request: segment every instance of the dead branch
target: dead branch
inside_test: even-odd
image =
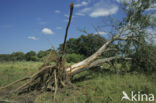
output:
[[[113,57],[106,58],[102,59],[99,59],[90,64],[88,67],[89,68],[99,65],[104,63],[109,62],[113,60],[119,59],[130,60],[133,58],[126,58],[119,56],[115,56]]]
[[[62,55],[64,55],[65,52],[66,42],[68,31],[71,21],[73,12],[74,5],[75,4],[71,3],[70,8],[70,12],[69,19],[66,29],[64,41],[63,46],[63,51]]]
[[[119,32],[118,34],[113,37],[111,37],[113,38],[109,40],[100,48],[92,55],[84,60],[78,63],[77,63],[66,69],[67,73],[68,71],[70,75],[71,73],[71,75],[74,74],[81,69],[86,67],[91,64],[91,63],[97,59],[97,57],[99,57],[107,48],[113,41],[118,40],[121,35],[123,32],[124,31],[128,28],[127,27],[123,27]]]

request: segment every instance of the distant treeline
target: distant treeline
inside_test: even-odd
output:
[[[103,37],[99,35],[87,34],[89,35],[82,35],[78,38],[71,38],[67,41],[66,46],[66,51],[67,55],[66,56],[67,62],[76,62],[80,61],[89,56],[95,52],[106,42],[106,39]],[[50,53],[51,49],[47,50],[44,51],[42,50],[37,53],[34,51],[30,51],[26,53],[20,52],[22,51],[16,52],[11,53],[13,54],[0,54],[0,61],[40,61],[44,60],[45,57]],[[53,52],[57,52],[60,53],[62,50],[62,45],[64,44],[60,44],[59,48],[57,48],[59,49]]]
[[[37,53],[34,51],[30,51],[26,53],[20,52],[22,51],[14,52],[11,54],[0,54],[0,61],[39,61],[43,59],[43,57],[45,57],[50,51],[51,50],[42,51],[42,50]]]
[[[131,66],[131,70],[133,71],[137,70],[139,71],[143,71],[147,72],[147,71],[151,72],[156,71],[156,46],[148,43],[144,42],[144,45],[140,45],[136,41],[135,46],[131,46],[129,45],[133,43],[123,44],[120,43],[120,42],[117,44],[113,43],[107,48],[111,48],[115,50],[111,51],[105,52],[99,58],[113,57],[114,56],[120,55],[125,55],[128,57],[133,58],[130,64]],[[91,55],[99,49],[106,41],[106,40],[103,36],[99,35],[87,34],[89,35],[82,35],[78,38],[71,38],[67,41],[66,46],[66,61],[69,63],[74,62],[78,62],[86,58]],[[20,52],[14,52],[11,54],[0,54],[0,62],[5,61],[43,61],[51,51],[51,50],[51,49],[43,51],[44,50],[42,50],[37,53],[34,51],[30,51],[26,53]],[[54,52],[60,54],[62,50],[63,44],[60,44],[59,48],[56,50],[52,50],[53,53]],[[126,60],[118,61],[123,64],[123,67],[126,63]]]

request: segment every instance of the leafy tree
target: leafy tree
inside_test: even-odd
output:
[[[88,34],[87,36],[83,35],[82,35],[78,38],[72,38],[67,41],[66,46],[66,51],[69,55],[70,54],[74,53],[84,55],[86,57],[87,57],[91,55],[95,52],[96,52],[96,50],[100,48],[106,41],[107,40],[103,37],[99,35]],[[63,44],[62,43],[59,47],[59,51],[63,50],[62,49]]]
[[[146,45],[138,47],[136,50],[136,51],[132,56],[133,60],[132,58],[132,67],[131,71],[136,71],[134,70],[141,72],[139,71],[144,72],[152,72],[156,71],[156,59],[155,61],[156,57],[156,46],[151,45],[147,44]]]
[[[79,54],[71,53],[73,54],[67,54],[66,59],[68,63],[74,62],[75,63],[80,61],[84,59],[84,56]]]
[[[11,55],[11,60],[16,61],[20,61],[25,60],[25,54],[22,52],[13,52]]]
[[[125,41],[120,41],[119,44],[121,55],[125,55],[133,58],[132,60],[131,69],[132,71],[137,70],[135,71],[140,71],[149,72],[154,71],[155,65],[154,59],[156,58],[156,55],[152,53],[156,52],[155,51],[155,45],[154,47],[150,41],[149,43],[148,37],[152,35],[149,33],[147,33],[147,29],[153,29],[150,27],[154,27],[155,28],[153,24],[151,24],[151,18],[150,14],[145,11],[150,7],[153,2],[153,0],[136,0],[138,1],[132,0],[132,2],[126,4],[125,9],[126,13],[126,17],[124,19],[120,24],[120,27],[122,24],[122,26],[126,24],[127,25],[128,23],[128,27],[126,32],[124,32],[128,34],[131,32],[132,34],[130,39],[128,39]],[[131,38],[135,38],[133,37],[137,38],[135,40]],[[123,63],[125,64],[124,61]]]
[[[11,61],[10,54],[0,54],[0,61]]]
[[[25,57],[27,61],[38,61],[38,58],[35,51],[31,51],[27,53],[26,53]]]
[[[40,50],[37,55],[38,58],[42,58],[46,56],[47,54],[47,52],[45,51]]]

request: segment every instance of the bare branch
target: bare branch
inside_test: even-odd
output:
[[[73,73],[78,71],[83,68],[84,68],[89,65],[99,57],[107,48],[113,41],[118,40],[121,35],[123,32],[124,31],[128,28],[126,27],[124,27],[120,29],[120,32],[111,39],[109,40],[100,48],[92,55],[84,60],[78,63],[77,63],[66,69],[66,72],[69,72],[69,74],[73,74]]]
[[[115,56],[113,57],[106,58],[102,59],[99,59],[90,64],[88,67],[89,68],[102,64],[106,62],[107,62],[118,59],[131,60],[133,58],[126,58],[119,56]]]

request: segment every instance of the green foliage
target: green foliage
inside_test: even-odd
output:
[[[31,51],[27,53],[26,53],[25,57],[27,61],[38,61],[38,56],[37,58],[36,52],[32,51]]]
[[[148,9],[150,6],[152,2],[151,1],[153,0],[136,0],[138,1],[132,0],[131,4],[129,5],[128,6],[126,21],[127,22],[131,23],[131,25],[135,27],[138,26],[143,28],[139,28],[141,29],[146,27],[150,25],[149,19],[149,15],[148,15],[144,13],[146,9]]]
[[[47,54],[47,52],[45,51],[40,50],[37,55],[38,58],[42,58],[46,56]]]
[[[66,59],[68,63],[75,62],[75,63],[80,61],[84,59],[84,56],[79,54],[71,53],[73,54],[68,54],[66,55]]]
[[[156,67],[155,69],[156,65],[156,46],[154,46],[146,44],[147,45],[141,46],[139,46],[136,50],[136,51],[132,56],[133,60],[132,58],[132,65],[131,70],[134,71],[146,72],[150,73],[156,71]]]
[[[151,24],[150,17],[150,13],[147,13],[146,11],[150,6],[152,4],[153,0],[132,0],[126,7],[125,12],[126,10],[126,16],[124,20],[120,23],[124,26],[126,25],[124,24],[129,24],[129,25],[126,32],[125,31],[124,35],[128,35],[131,31],[132,33],[132,38],[135,38],[135,40],[131,39],[131,38],[125,41],[122,41],[118,42],[119,47],[120,49],[119,54],[123,56],[130,57],[132,58],[131,71],[150,72],[151,72],[155,71],[156,61],[155,63],[156,54],[155,56],[156,48],[156,47],[152,45],[150,41],[147,37],[151,36],[152,38],[152,35],[145,30],[150,29],[148,28],[153,29],[150,27],[154,25]],[[125,61],[123,61],[122,64],[125,64]]]
[[[54,50],[49,49],[45,51],[41,50],[37,53],[33,51],[30,51],[25,54],[24,53],[19,51],[20,52],[14,52],[11,54],[0,54],[0,59],[1,63],[3,61],[39,61],[37,60],[43,61],[49,53],[56,54],[57,52],[58,51]]]
[[[13,52],[10,56],[12,61],[20,61],[25,60],[25,54],[22,52]]]
[[[82,35],[78,38],[72,38],[67,41],[66,46],[66,50],[67,54],[71,54],[74,53],[84,55],[86,57],[90,56],[91,55],[95,52],[106,42],[105,38],[99,35],[88,34],[87,36],[83,35]],[[59,47],[59,51],[62,51],[62,47],[63,45],[62,43]]]
[[[46,51],[40,50],[37,55],[38,59],[38,60],[43,61],[47,58],[47,55],[51,52],[48,50]]]
[[[10,61],[11,59],[9,54],[0,54],[0,59],[1,63],[3,61]]]

